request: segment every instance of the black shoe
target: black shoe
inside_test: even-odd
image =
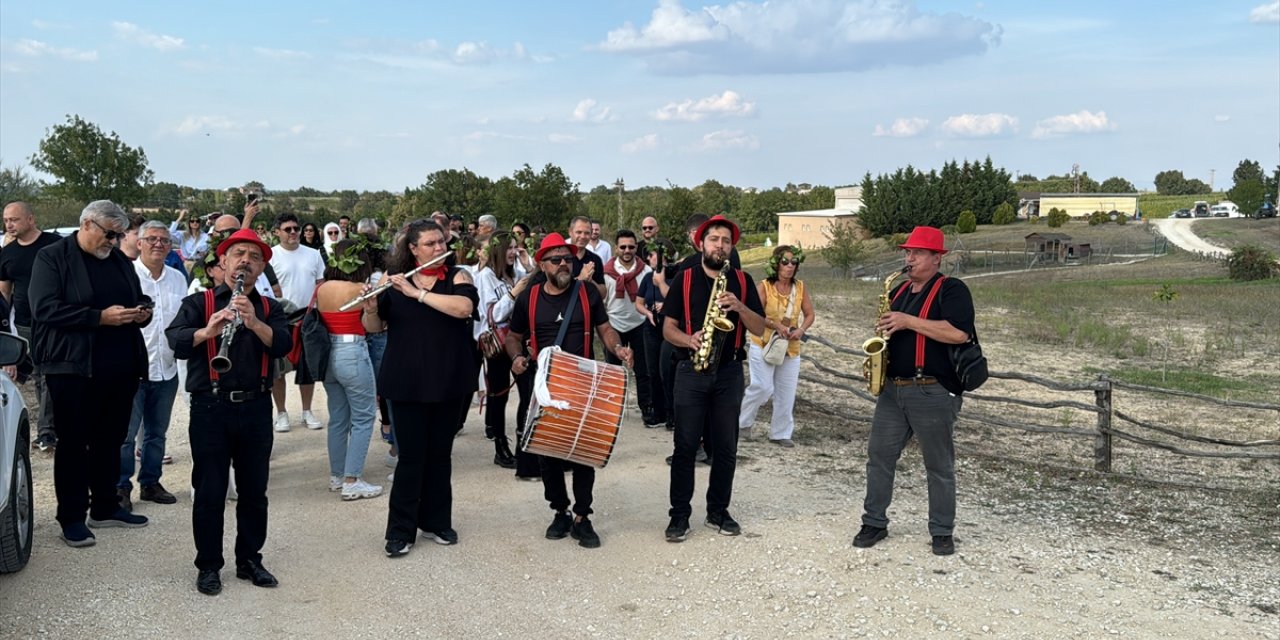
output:
[[[597,548],[601,546],[601,542],[598,535],[594,530],[591,521],[584,517],[582,520],[573,522],[570,531],[572,538],[579,541],[579,545],[586,548]]]
[[[237,578],[242,579],[251,580],[254,586],[263,587],[275,587],[279,584],[277,579],[258,561],[249,560],[251,561],[237,562],[235,574]]]
[[[385,552],[388,557],[398,557],[408,554],[413,545],[412,543],[401,540],[388,540],[384,548]]]
[[[710,528],[717,529],[720,534],[728,536],[735,536],[741,533],[740,525],[732,518],[726,510],[715,514],[708,514],[704,524]]]
[[[665,537],[667,542],[677,543],[685,540],[690,530],[689,521],[687,517],[673,517],[665,531]]]
[[[44,454],[51,455],[56,451],[56,437],[51,435],[47,435],[36,439],[35,444],[39,451]]]
[[[706,451],[705,447],[700,447],[697,451],[695,457],[695,461],[703,463],[711,466],[712,458]]]
[[[69,547],[84,547],[93,546],[96,542],[96,538],[82,522],[62,527],[62,532],[60,536]]]
[[[454,545],[458,543],[458,536],[455,530],[451,529],[439,530],[441,531],[428,532],[424,531],[424,537],[428,538],[440,545]]]
[[[146,526],[149,520],[143,516],[135,515],[119,507],[116,512],[105,518],[100,519],[96,519],[91,516],[88,519],[88,526],[95,528],[121,527],[130,528],[137,528]]]
[[[494,460],[494,464],[506,469],[515,469],[517,465],[517,461],[509,447],[507,438],[503,435],[494,436],[495,453]]]
[[[936,535],[932,537],[932,551],[934,555],[943,556],[954,554],[955,550],[953,536],[949,535]]]
[[[667,456],[665,459],[667,466],[671,466],[672,464],[673,456]]]
[[[556,512],[552,522],[546,530],[546,538],[556,540],[565,538],[570,532],[574,525],[573,519],[568,513]]]
[[[864,524],[853,540],[853,546],[861,548],[869,548],[887,537],[887,529]]]
[[[133,504],[131,498],[131,489],[123,488],[117,488],[118,501],[121,508],[131,513],[133,509]]]
[[[196,585],[199,592],[203,594],[212,596],[217,595],[222,591],[222,584],[218,570],[201,570],[198,574]]]
[[[668,431],[674,431],[676,427],[675,422],[673,421],[668,421],[665,426]]]
[[[154,502],[160,504],[175,504],[178,500],[173,494],[168,492],[161,484],[157,483],[152,485],[142,486],[140,490],[140,500]]]

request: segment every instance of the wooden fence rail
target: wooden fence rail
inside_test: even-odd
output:
[[[1240,449],[1280,447],[1280,438],[1245,441],[1205,436],[1139,419],[1115,408],[1116,390],[1172,396],[1229,407],[1280,412],[1280,404],[1235,400],[1114,380],[1105,375],[1087,383],[1070,383],[1016,372],[992,371],[991,378],[1024,382],[1060,392],[1093,392],[1093,403],[1062,399],[1043,401],[976,393],[965,394],[966,400],[997,404],[1008,404],[1043,409],[1066,408],[1096,414],[1096,424],[1093,430],[1022,422],[979,412],[975,414],[966,413],[967,419],[998,427],[1037,433],[1053,433],[1094,438],[1094,468],[1109,473],[1112,467],[1113,437],[1185,456],[1207,458],[1237,458],[1280,461],[1280,450],[1250,451],[1209,451],[1185,448],[1138,435],[1116,427],[1114,420],[1185,441]],[[853,356],[858,373],[850,373],[834,368],[811,354],[800,355],[801,360],[816,369],[817,373],[801,372],[800,380],[840,390],[874,404],[875,400],[865,389],[865,379],[860,373],[860,364],[865,354],[861,350],[834,343],[820,336],[808,335],[809,341],[819,344],[842,356]],[[804,401],[805,405],[835,417],[870,422],[870,416],[854,415],[828,408],[815,401]]]

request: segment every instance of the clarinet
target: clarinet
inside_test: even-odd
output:
[[[210,361],[210,366],[212,370],[220,374],[229,371],[233,366],[228,354],[229,349],[237,332],[244,322],[237,310],[234,319],[225,325],[221,334],[221,345],[219,351]],[[243,295],[245,274],[240,273],[235,276],[235,285],[232,295],[232,300],[239,296]]]

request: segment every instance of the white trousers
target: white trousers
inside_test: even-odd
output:
[[[750,384],[744,394],[739,420],[740,429],[746,430],[752,427],[759,409],[766,401],[773,400],[773,410],[770,428],[770,440],[791,439],[794,429],[793,411],[800,366],[799,357],[785,357],[783,363],[776,366],[767,364],[763,359],[763,349],[751,341],[748,350],[748,360],[750,375]]]

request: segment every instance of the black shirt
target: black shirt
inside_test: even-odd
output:
[[[35,257],[39,250],[62,239],[58,234],[42,231],[31,245],[23,245],[15,239],[0,250],[0,281],[10,282],[12,286],[11,306],[13,307],[15,324],[24,327],[31,327],[31,311],[27,296]]]
[[[136,373],[135,350],[136,345],[132,338],[138,331],[137,325],[132,324],[115,326],[99,324],[94,330],[92,357],[92,369],[94,376],[128,376]],[[92,308],[104,310],[112,306],[136,306],[135,296],[130,282],[124,278],[137,278],[134,273],[123,273],[112,264],[85,252],[84,259],[92,291]]]
[[[702,329],[712,287],[715,279],[709,275],[700,267],[695,269],[683,269],[672,279],[667,282],[669,289],[664,301],[663,316],[674,319],[682,331],[691,335]],[[726,318],[735,324],[735,330],[724,339],[721,346],[723,357],[713,355],[712,360],[719,359],[721,367],[746,359],[746,327],[742,324],[738,312],[727,313]],[[762,316],[765,312],[751,275],[732,268],[727,274],[726,290],[736,295],[749,309]],[[688,272],[690,281],[688,325],[685,320],[685,276]],[[677,348],[677,356],[682,359],[691,357],[690,349]],[[740,272],[745,280],[745,295],[739,277]]]
[[[545,283],[536,284],[538,291],[533,337],[539,350],[554,345],[570,303],[574,305],[569,325],[561,348],[566,352],[589,359],[593,358],[593,342],[587,334],[587,327],[594,328],[608,323],[607,311],[597,288],[583,283],[579,288],[586,293],[588,310],[586,319],[583,314],[580,294],[573,293],[574,284],[560,294],[552,295],[545,289]],[[509,327],[513,333],[529,336],[529,306],[534,287],[530,286],[516,298]]]
[[[968,288],[960,279],[946,278],[941,284],[938,292],[931,304],[926,320],[946,320],[953,326],[971,336],[975,335],[973,302]],[[888,344],[888,354],[889,362],[887,374],[889,378],[910,377],[916,376],[916,332],[908,330],[892,332]],[[950,345],[926,338],[924,352],[925,359],[922,375],[935,377],[951,393],[959,393],[963,390],[951,364],[949,351]],[[931,289],[941,274],[937,274],[917,292],[910,291],[910,281],[898,286],[891,294],[890,310],[918,316]]]
[[[387,345],[377,377],[377,394],[389,400],[420,403],[451,401],[475,391],[478,386],[477,346],[472,333],[472,318],[455,318],[418,301],[391,287],[378,296],[379,317],[387,323]],[[478,291],[473,283],[453,283],[461,268],[450,266],[444,278],[438,279],[430,292],[445,295],[461,295],[471,300],[474,308],[478,303]]]
[[[252,303],[258,319],[266,322],[272,329],[272,344],[269,348],[252,332],[241,327],[236,333],[228,352],[232,365],[230,370],[219,375],[218,392],[270,390],[273,375],[274,358],[284,357],[292,349],[292,340],[281,304],[268,298],[269,313],[264,314],[262,297],[250,287],[246,286],[247,295]],[[185,390],[192,393],[213,391],[210,373],[207,341],[193,346],[194,333],[207,325],[204,292],[198,292],[184,298],[175,318],[166,330],[165,335],[177,359],[187,359],[188,373]],[[214,290],[214,312],[229,305],[232,290],[223,283]],[[262,366],[264,351],[267,358],[267,376],[262,377]],[[221,336],[213,338],[215,354],[221,345]]]

